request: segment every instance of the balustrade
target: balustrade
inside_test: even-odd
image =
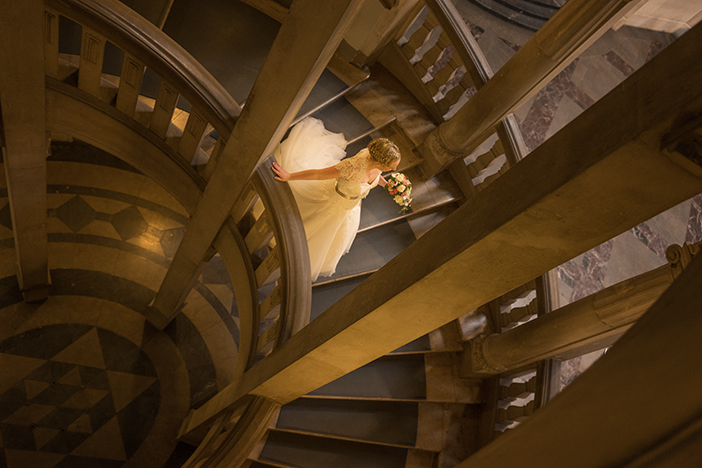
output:
[[[493,72],[461,17],[450,2],[442,0],[426,0],[413,18],[387,47],[379,59],[414,95],[424,106],[437,124],[450,120],[491,77]],[[465,162],[468,168],[452,165],[448,168],[461,187],[465,196],[469,197],[486,187],[526,155],[527,151],[514,117],[510,113],[482,140],[486,143],[475,144]],[[427,177],[442,168],[432,166],[432,161],[425,161],[421,168]],[[432,135],[426,144],[440,144],[431,141]],[[481,151],[488,144],[488,149]]]
[[[469,376],[476,372],[487,372],[497,375],[484,381],[485,391],[487,395],[486,405],[482,417],[480,440],[480,445],[486,445],[507,430],[511,429],[523,422],[540,406],[548,399],[544,397],[550,382],[549,366],[547,361],[533,362],[518,369],[507,369],[503,367],[491,368],[483,347],[485,335],[472,339],[470,344],[471,364],[472,368],[468,371]],[[529,322],[548,311],[548,287],[544,276],[520,286],[481,308],[488,315],[489,329],[486,334],[495,336]]]
[[[469,73],[467,69],[476,67],[472,62],[464,63],[464,59],[446,31],[446,22],[442,25],[434,10],[425,5],[411,22],[387,48],[380,60],[387,67],[407,86],[427,109],[437,122],[448,120],[467,100],[477,90],[473,77],[475,73]]]
[[[499,379],[499,398],[497,404],[497,413],[495,418],[494,427],[496,435],[514,427],[528,418],[533,412],[535,408],[535,400],[537,377],[537,372],[535,368],[533,369],[528,369],[519,373],[504,376]]]
[[[241,276],[248,285],[236,284],[240,319],[240,348],[236,376],[240,376],[261,359],[283,344],[289,337],[309,322],[311,294],[311,281],[309,272],[309,258],[303,230],[296,207],[287,185],[276,182],[269,168],[271,159],[258,168],[252,176],[239,201],[233,208],[225,227],[233,236],[241,254],[240,260],[247,274]],[[243,442],[247,431],[264,431],[278,406],[263,398],[252,396],[252,401],[244,408],[237,406],[221,412],[211,423],[209,432],[198,449],[184,466],[188,468],[214,466],[225,458],[237,455],[229,453],[229,447],[239,441]],[[189,418],[183,425],[182,434],[187,434],[194,426]],[[242,418],[250,421],[245,425],[236,423]],[[257,417],[252,412],[264,414]]]
[[[110,105],[125,115],[135,127],[139,126],[150,130],[151,137],[165,143],[166,153],[180,164],[184,163],[205,167],[203,163],[210,158],[215,159],[222,147],[203,140],[215,130],[221,139],[227,139],[241,111],[240,107],[209,73],[174,41],[163,34],[153,25],[119,2],[99,2],[92,0],[47,0],[45,10],[45,73],[52,79],[66,83],[77,83],[78,89]],[[81,28],[81,45],[79,58],[59,53],[59,24]],[[103,64],[108,38],[113,54],[124,54],[119,77],[103,74]],[[161,80],[155,100],[141,96],[143,78],[147,68]],[[179,103],[191,106],[186,122],[179,127],[174,124],[174,112]],[[58,86],[50,81],[50,86]]]

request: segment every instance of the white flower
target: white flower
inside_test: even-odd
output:
[[[406,190],[406,186],[404,185],[399,185],[397,188],[399,192],[404,192]]]
[[[394,197],[394,201],[398,204],[403,204],[403,197],[399,195],[397,195]]]

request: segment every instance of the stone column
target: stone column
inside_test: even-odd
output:
[[[466,375],[483,374],[497,374],[511,371],[544,359],[555,358],[565,359],[609,346],[625,333],[648,309],[661,295],[673,281],[671,266],[664,266],[617,284],[503,333],[490,335],[472,340],[464,363]]]
[[[44,2],[40,0],[24,0],[20,2],[0,2],[0,64],[0,103],[3,132],[3,154],[13,227],[16,254],[17,274],[21,290],[26,301],[44,300],[48,295],[49,285],[48,260],[46,183],[46,160],[48,149],[46,120],[44,46]],[[47,38],[54,38],[50,31],[46,31]]]
[[[698,293],[702,280],[702,256],[698,255],[660,298],[613,348],[567,388],[518,427],[494,441],[455,468],[493,468],[511,466],[522,466],[586,468],[611,466],[644,467],[689,467],[702,465],[702,401],[699,388],[702,377],[702,356],[699,338],[702,333],[702,295]]]

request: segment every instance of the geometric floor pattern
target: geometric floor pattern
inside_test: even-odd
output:
[[[81,324],[58,324],[35,329],[7,339],[0,344],[0,459],[0,467],[16,468],[33,467],[52,468],[87,467],[120,468],[139,447],[149,433],[159,408],[161,392],[155,369],[147,355],[130,341],[105,329]]]

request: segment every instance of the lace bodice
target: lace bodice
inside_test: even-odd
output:
[[[342,193],[350,197],[365,197],[371,189],[377,185],[379,178],[379,174],[371,181],[363,182],[367,171],[369,160],[369,153],[367,149],[363,149],[353,157],[345,159],[338,163],[335,167],[342,175],[336,179],[338,188]]]

